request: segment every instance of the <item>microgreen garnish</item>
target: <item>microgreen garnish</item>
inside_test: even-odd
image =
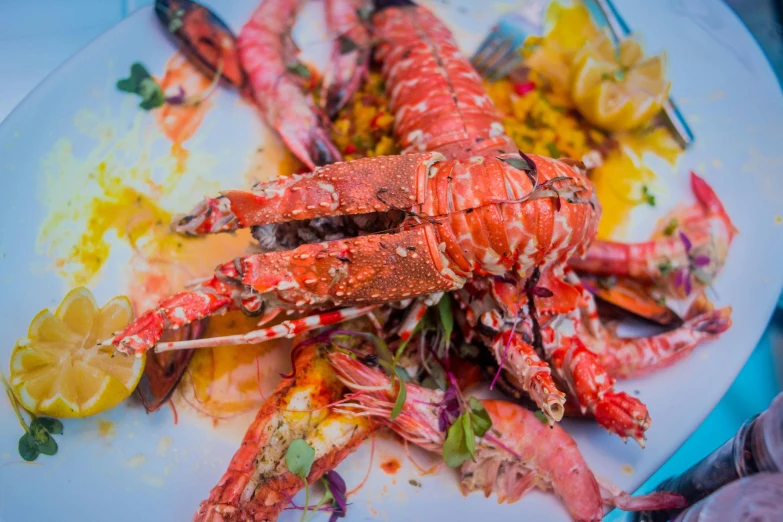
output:
[[[144,66],[140,63],[136,62],[131,65],[129,77],[119,80],[116,85],[119,90],[140,96],[142,100],[138,106],[147,111],[160,107],[165,103],[166,98],[161,88]]]
[[[656,200],[654,195],[649,191],[649,187],[645,184],[646,185],[642,185],[642,198],[644,202],[653,207],[657,206],[656,205]]]
[[[304,522],[308,510],[309,502],[309,486],[307,479],[314,462],[315,452],[314,448],[303,439],[295,439],[290,445],[285,456],[285,461],[287,469],[292,473],[303,480],[305,488],[305,499],[302,520]]]
[[[444,397],[438,407],[438,417],[439,429],[441,432],[445,431],[453,424],[455,420],[460,414],[460,404],[458,394],[458,390],[456,386],[452,385],[445,390]]]
[[[497,159],[506,163],[519,170],[523,170],[527,176],[534,188],[538,186],[539,180],[536,163],[520,150],[517,151],[521,158],[505,158],[497,157]]]
[[[676,219],[671,219],[671,220],[663,230],[663,234],[668,237],[672,236],[676,230],[678,226],[678,223]]]
[[[404,379],[402,374],[397,367],[395,368],[395,372],[399,378],[397,381],[399,390],[397,396],[394,406],[389,417],[393,420],[397,418],[401,412],[407,398],[407,392]]]
[[[457,467],[469,459],[475,460],[475,437],[483,437],[492,425],[488,412],[478,400],[471,397],[468,402],[463,413],[456,418],[449,428],[443,447],[443,455],[445,463],[450,467]]]
[[[166,96],[162,89],[142,64],[134,63],[131,67],[129,77],[119,80],[116,85],[119,90],[138,95],[143,99],[138,106],[147,111],[163,106],[164,104],[197,106],[212,94],[218,86],[222,74],[223,64],[222,59],[218,64],[216,72],[209,87],[199,96],[187,97],[183,88],[179,86],[176,94]]]
[[[370,5],[366,5],[356,9],[357,17],[361,20],[365,22],[369,22],[373,11],[373,9]]]
[[[497,159],[506,163],[510,165],[518,170],[522,170],[526,172],[532,172],[534,168],[530,166],[530,165],[525,159],[521,158],[517,158],[513,157],[509,158],[498,157]]]
[[[311,72],[308,67],[303,64],[299,62],[287,65],[287,71],[305,80],[309,80],[311,76]]]
[[[347,503],[346,484],[342,477],[335,471],[331,470],[326,473],[322,479],[327,492],[322,500],[321,505],[329,500],[330,496],[333,503],[333,509],[330,517],[329,522],[333,522],[339,518],[345,517],[347,512]]]
[[[545,424],[549,424],[549,422],[546,416],[543,412],[542,410],[535,410],[534,414],[541,422]]]
[[[616,276],[604,276],[596,278],[596,284],[601,288],[608,290],[612,289],[617,284],[617,280]]]
[[[300,478],[305,479],[309,474],[314,461],[315,451],[312,446],[303,439],[295,439],[290,445],[285,455],[286,466],[288,470]]]
[[[665,260],[658,265],[658,269],[661,275],[665,277],[666,276],[672,272],[673,268],[672,264],[670,260]]]
[[[58,446],[52,435],[63,433],[63,424],[57,419],[46,417],[39,417],[25,409],[18,402],[4,375],[0,374],[0,378],[3,382],[8,397],[19,423],[25,432],[18,441],[18,452],[23,459],[28,462],[35,461],[41,454],[53,457],[57,452]],[[29,426],[20,412],[25,411],[31,419]]]
[[[547,149],[550,156],[554,159],[559,159],[562,155],[555,144],[550,142],[551,143],[547,143]]]
[[[709,256],[702,254],[695,254],[693,251],[693,246],[691,241],[685,233],[681,231],[679,235],[685,249],[686,254],[688,258],[688,267],[678,268],[675,272],[675,287],[684,289],[686,295],[690,295],[692,288],[692,278],[708,286],[712,283],[712,277],[703,269],[710,264],[711,260]]]
[[[438,304],[438,311],[441,325],[444,330],[443,341],[442,341],[447,349],[451,340],[452,331],[453,333],[454,320],[450,296],[448,293],[444,293]]]
[[[338,39],[340,47],[339,48],[339,52],[341,55],[348,54],[354,51],[360,47],[354,40],[349,37],[345,35],[340,35]]]

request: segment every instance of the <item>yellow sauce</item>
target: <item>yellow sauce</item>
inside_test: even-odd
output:
[[[619,143],[619,148],[610,152],[602,165],[591,172],[591,179],[595,185],[598,197],[604,211],[599,225],[598,238],[609,239],[622,232],[627,225],[630,212],[637,206],[645,203],[642,193],[644,185],[648,186],[656,179],[656,175],[644,162],[644,154],[653,154],[674,165],[681,151],[666,129],[656,129],[649,133],[615,136]]]

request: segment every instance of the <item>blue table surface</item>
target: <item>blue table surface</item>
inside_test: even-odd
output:
[[[12,73],[0,83],[0,121],[38,83],[52,70],[80,48],[140,6],[150,4],[152,0],[47,0],[24,2],[20,0],[0,0],[0,70]],[[779,309],[752,355],[732,386],[717,406],[698,429],[669,460],[639,490],[650,491],[663,479],[680,472],[698,461],[734,434],[741,424],[749,417],[765,409],[783,387],[783,312]],[[751,29],[769,58],[779,78],[783,77],[783,49],[780,26],[773,21],[773,0],[727,0]],[[607,520],[619,520],[623,515],[613,512]]]

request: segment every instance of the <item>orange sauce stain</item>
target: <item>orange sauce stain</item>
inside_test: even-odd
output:
[[[195,105],[185,104],[181,105],[166,104],[154,112],[158,125],[162,131],[172,141],[171,154],[177,161],[177,172],[184,172],[186,162],[189,154],[182,144],[191,138],[201,124],[207,111],[211,107],[209,101],[205,100]],[[206,77],[181,54],[176,53],[167,63],[163,78],[159,80],[160,85],[164,92],[171,94],[173,90],[181,87],[188,98],[197,98],[204,94],[210,86],[211,80]]]
[[[400,468],[400,463],[398,459],[392,457],[383,461],[380,466],[382,470],[386,473],[391,475],[395,474]]]
[[[223,418],[259,408],[265,398],[261,390],[264,379],[268,377],[278,380],[278,375],[269,375],[262,359],[271,351],[280,350],[287,341],[283,339],[253,345],[227,346],[197,350],[191,361],[188,372],[181,384],[184,395],[196,409],[211,417]],[[211,337],[244,333],[257,329],[256,325],[257,319],[247,317],[240,312],[230,312],[222,316],[213,316],[204,337]]]

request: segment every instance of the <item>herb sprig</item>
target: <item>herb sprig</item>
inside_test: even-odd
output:
[[[34,461],[41,455],[54,456],[58,450],[58,446],[52,435],[58,435],[63,433],[63,423],[57,419],[48,417],[39,417],[25,409],[17,400],[4,375],[0,373],[6,392],[19,423],[25,432],[18,441],[18,450],[21,457],[28,462]],[[31,418],[29,426],[20,411],[25,411]]]
[[[306,521],[306,516],[308,511],[310,490],[307,478],[314,462],[315,454],[315,450],[308,442],[303,439],[295,439],[289,446],[286,452],[285,459],[286,466],[289,471],[298,477],[303,480],[305,489],[305,499],[302,517],[302,522]]]
[[[448,467],[458,467],[469,459],[475,460],[475,437],[482,437],[493,425],[488,413],[479,400],[470,397],[463,413],[456,418],[449,428],[443,447],[443,458]]]
[[[162,88],[142,63],[136,62],[131,65],[129,76],[118,81],[115,86],[121,91],[138,95],[142,100],[138,106],[146,111],[161,107],[165,104],[188,106],[197,106],[211,95],[217,87],[222,76],[223,64],[222,59],[218,64],[216,72],[209,87],[200,95],[187,97],[184,89],[180,86],[177,93],[167,97]]]
[[[326,491],[320,500],[314,507],[310,508],[309,504],[310,490],[307,478],[311,471],[315,458],[315,450],[305,439],[296,439],[290,444],[285,456],[286,467],[292,473],[304,481],[305,497],[301,522],[305,522],[319,511],[331,511],[329,522],[333,522],[347,514],[347,497],[345,480],[335,471],[329,471],[320,479]],[[329,502],[333,503],[331,507],[323,507]],[[310,517],[306,517],[309,511],[311,513]]]

